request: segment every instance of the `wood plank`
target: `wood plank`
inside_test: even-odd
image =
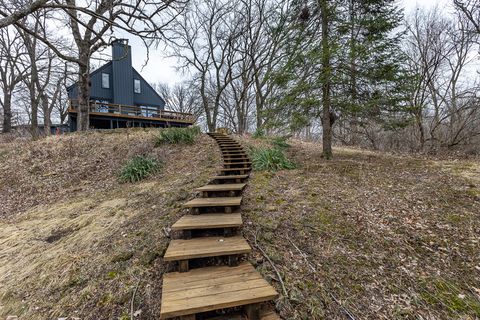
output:
[[[181,239],[177,240],[171,240],[169,245],[165,253],[164,258],[165,261],[174,261],[210,257],[243,254],[251,252],[251,248],[247,241],[241,236],[235,236],[233,237],[204,237],[185,240]]]
[[[238,162],[224,161],[224,165],[250,165],[253,163],[250,161]]]
[[[244,171],[250,171],[251,169],[251,167],[244,167],[242,168],[222,168],[218,170],[221,172],[227,172]]]
[[[241,205],[242,197],[216,197],[214,198],[196,198],[184,204],[184,207],[192,208],[199,207],[207,207],[230,206],[239,206]]]
[[[239,179],[245,179],[249,177],[248,173],[243,175],[220,175],[214,176],[213,175],[212,180],[222,180]]]
[[[171,226],[172,230],[179,230],[202,229],[227,228],[238,227],[242,226],[242,218],[240,213],[215,213],[213,214],[189,215],[182,216],[176,223]]]
[[[229,267],[225,266],[201,268],[192,270],[186,273],[169,273],[164,275],[161,308],[161,319],[222,309],[232,307],[240,306],[267,301],[275,299],[278,295],[274,288],[265,281],[259,273],[255,270],[251,264],[245,262],[235,267]]]
[[[206,192],[213,191],[239,191],[244,189],[246,185],[246,183],[241,183],[237,184],[211,184],[203,186],[194,190],[199,191],[208,191]],[[243,168],[234,168],[238,170],[235,171],[242,170],[243,170]]]

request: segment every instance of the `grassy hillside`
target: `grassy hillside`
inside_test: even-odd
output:
[[[154,148],[154,138],[158,131],[142,131],[78,134],[49,138],[43,141],[1,145],[0,190],[1,215],[0,222],[0,316],[16,315],[23,319],[55,319],[59,317],[79,317],[83,319],[130,319],[130,304],[134,290],[138,287],[134,308],[141,311],[141,319],[158,319],[160,307],[161,277],[165,267],[160,258],[168,241],[168,228],[182,213],[181,203],[193,196],[192,189],[205,184],[219,163],[219,156],[214,143],[206,136],[199,137],[194,145],[167,145]],[[123,164],[137,154],[148,154],[165,163],[163,169],[142,182],[121,184],[117,176]]]
[[[321,146],[289,140],[291,147],[284,152],[295,164],[294,169],[253,173],[245,193],[243,209],[246,225],[244,233],[256,250],[249,258],[274,284],[280,292],[287,291],[288,298],[277,301],[278,310],[285,319],[345,319],[348,312],[357,319],[452,318],[474,319],[480,316],[480,163],[472,161],[445,161],[384,154],[351,149],[336,149],[336,160],[327,162],[320,158]],[[161,257],[167,243],[168,228],[183,212],[180,204],[195,196],[193,189],[206,183],[220,163],[219,153],[211,139],[201,134],[193,145],[164,145],[154,148],[156,130],[134,130],[109,133],[77,134],[30,142],[0,144],[0,316],[16,315],[23,319],[49,319],[61,317],[77,317],[83,319],[130,319],[132,295],[137,319],[158,319],[160,305],[161,279],[165,266]],[[119,183],[118,174],[125,163],[134,156],[146,154],[166,165],[144,181],[134,183]],[[242,138],[246,145],[271,145],[267,140]]]

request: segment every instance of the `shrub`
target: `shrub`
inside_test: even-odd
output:
[[[275,137],[271,139],[271,144],[276,148],[282,150],[289,148],[291,146],[285,141],[289,138],[287,137]]]
[[[272,171],[276,171],[284,169],[295,169],[295,164],[287,159],[283,151],[277,148],[260,148],[258,149],[250,149],[250,156],[252,160],[253,169],[259,171],[267,170]]]
[[[253,138],[257,139],[264,138],[266,134],[265,130],[261,128],[257,128],[253,135]]]
[[[193,144],[196,136],[200,133],[200,128],[197,126],[191,126],[193,127],[181,128],[171,128],[161,129],[159,135],[156,137],[155,144],[157,146],[164,144],[177,144],[181,143],[186,144]]]
[[[126,163],[122,169],[119,176],[120,181],[125,183],[128,182],[137,182],[145,178],[151,174],[159,170],[162,166],[161,162],[159,162],[153,158],[146,156],[135,156]]]

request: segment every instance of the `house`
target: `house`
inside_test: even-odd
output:
[[[89,120],[91,128],[98,129],[109,129],[129,127],[154,127],[187,126],[193,124],[195,120],[192,114],[169,111],[164,110],[165,101],[132,66],[131,48],[126,39],[117,39],[112,44],[112,60],[90,74],[90,99]],[[77,127],[78,103],[78,84],[76,83],[67,88],[69,100],[69,123],[70,131],[76,131]]]

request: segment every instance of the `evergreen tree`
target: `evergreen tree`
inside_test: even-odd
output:
[[[277,97],[275,113],[277,117],[275,124],[289,123],[291,131],[306,125],[314,118],[322,120],[323,152],[325,158],[331,158],[332,126],[339,117],[349,124],[349,128],[353,134],[359,134],[359,128],[372,119],[386,124],[398,119],[398,112],[404,108],[401,86],[404,75],[401,66],[402,59],[398,45],[401,34],[396,31],[402,20],[402,13],[395,5],[393,0],[375,0],[357,1],[353,0],[337,1],[320,0],[314,2],[298,3],[290,26],[295,29],[284,66],[276,76],[275,80],[281,89]]]

